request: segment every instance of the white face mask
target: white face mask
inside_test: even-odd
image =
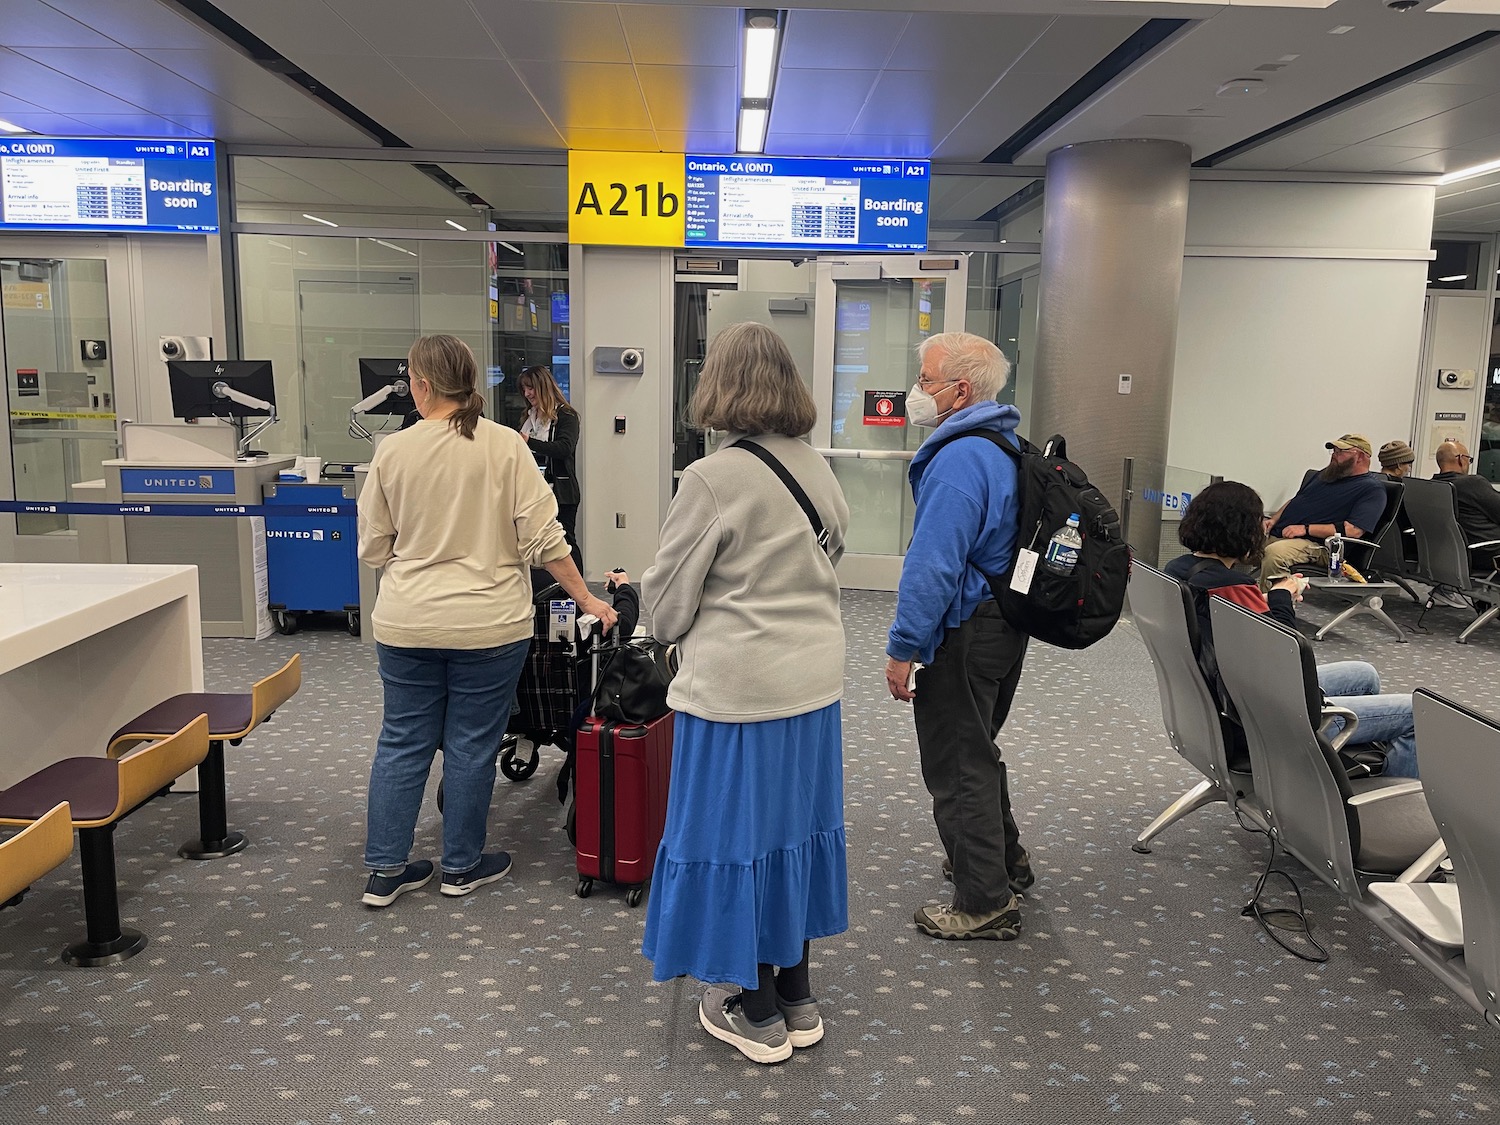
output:
[[[906,403],[906,416],[913,425],[929,428],[938,426],[951,410],[940,413],[935,397],[920,389],[920,384],[914,384],[907,394]],[[944,388],[950,387],[955,384],[946,384]]]

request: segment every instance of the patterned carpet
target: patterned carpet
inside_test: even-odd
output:
[[[110,970],[65,969],[56,953],[83,928],[76,857],[0,918],[0,1122],[395,1122],[423,1125],[629,1121],[1078,1122],[1456,1121],[1495,1115],[1500,1039],[1365,921],[1302,872],[1308,912],[1333,957],[1317,966],[1287,957],[1238,914],[1264,858],[1264,841],[1237,828],[1222,806],[1207,808],[1163,835],[1149,857],[1128,848],[1140,826],[1197,778],[1166,746],[1149,661],[1130,626],[1081,655],[1034,646],[1003,747],[1012,767],[1018,816],[1038,874],[1016,943],[940,943],[911,928],[912,909],[944,897],[938,850],[907,711],[884,694],[880,667],[893,596],[855,591],[845,597],[850,654],[845,712],[852,927],[813,948],[813,984],[823,1002],[827,1039],[777,1068],[759,1068],[701,1032],[692,982],[654,985],[639,949],[644,914],[604,887],[581,901],[552,784],[555,750],[531,782],[497,784],[490,839],[517,854],[513,877],[458,901],[424,889],[382,912],[359,906],[365,786],[381,699],[372,649],[330,628],[262,642],[208,641],[209,688],[241,688],[296,649],[307,662],[303,693],[230,757],[230,819],[252,842],[232,859],[196,864],[175,858],[175,845],[197,833],[194,798],[174,795],[141,809],[117,833],[123,913],[152,939],[143,956]],[[1442,608],[1426,615],[1431,633],[1402,646],[1366,618],[1319,647],[1325,660],[1366,652],[1395,691],[1426,683],[1493,711],[1500,628],[1484,629],[1468,647],[1451,643],[1465,614]],[[418,855],[437,856],[438,814],[430,803],[418,830]]]

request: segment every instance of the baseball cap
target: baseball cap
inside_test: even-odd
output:
[[[1371,442],[1366,436],[1354,433],[1349,433],[1325,444],[1325,448],[1332,449],[1354,449],[1362,452],[1367,456],[1372,456],[1374,451]]]
[[[1379,452],[1379,462],[1383,468],[1396,466],[1415,462],[1415,454],[1409,444],[1401,440],[1392,440],[1381,446]]]

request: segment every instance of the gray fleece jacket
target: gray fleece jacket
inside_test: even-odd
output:
[[[756,435],[755,440],[780,460],[807,493],[831,537],[828,555],[817,543],[808,519],[776,474],[752,455],[729,444],[685,469],[664,523],[657,558],[641,582],[656,639],[678,643],[680,666],[667,697],[672,709],[717,722],[757,722],[810,713],[838,700],[842,693],[845,650],[835,563],[842,554],[849,520],[848,505],[828,464],[806,442],[778,435]]]

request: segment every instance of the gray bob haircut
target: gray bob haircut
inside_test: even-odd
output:
[[[726,327],[709,342],[702,371],[688,410],[696,427],[748,434],[776,433],[798,438],[810,433],[817,420],[817,407],[784,341],[774,331],[756,322],[742,322]]]
[[[939,353],[937,363],[943,379],[968,381],[973,389],[973,396],[976,401],[993,400],[1006,385],[1011,367],[1010,361],[994,343],[980,336],[965,332],[951,332],[932,335],[918,345],[918,357],[924,361],[934,349]]]

